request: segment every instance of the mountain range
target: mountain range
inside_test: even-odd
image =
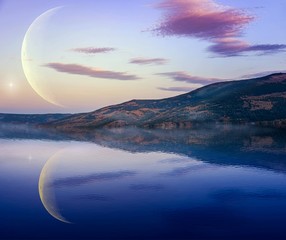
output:
[[[171,129],[176,128],[191,128],[197,125],[216,123],[247,124],[280,127],[286,127],[286,74],[282,73],[277,73],[263,77],[245,80],[230,81],[214,83],[184,94],[169,98],[154,100],[133,100],[123,103],[102,108],[98,110],[86,113],[74,114],[22,115],[0,115],[0,122],[8,122],[12,118],[14,123],[21,122],[37,124],[66,130],[82,128],[86,129],[95,128],[111,128],[126,127],[130,126],[134,127]]]

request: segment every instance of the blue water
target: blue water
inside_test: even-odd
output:
[[[286,143],[283,132],[279,131],[243,129],[219,129],[191,131],[172,131],[114,130],[67,134],[52,133],[16,128],[2,133],[0,141],[0,190],[1,194],[0,205],[0,239],[286,239]]]

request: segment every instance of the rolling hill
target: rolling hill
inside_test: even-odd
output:
[[[147,128],[161,128],[165,129],[180,128],[192,128],[193,126],[208,123],[223,123],[250,124],[281,127],[286,127],[286,74],[282,73],[278,73],[263,77],[246,80],[242,80],[214,83],[184,94],[169,98],[156,100],[133,100],[120,104],[106,107],[92,112],[72,115],[64,118],[49,122],[48,125],[53,127],[62,129],[83,128],[111,128],[133,126]]]

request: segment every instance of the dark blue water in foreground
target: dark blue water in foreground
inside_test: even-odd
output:
[[[286,134],[280,131],[243,128],[226,128],[186,131],[170,131],[116,130],[74,133],[46,133],[41,130],[11,127],[1,131],[0,148],[0,213],[0,239],[286,239]]]

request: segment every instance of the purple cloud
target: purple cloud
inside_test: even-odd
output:
[[[219,56],[238,56],[244,53],[258,52],[260,54],[265,54],[276,53],[286,49],[286,45],[282,44],[265,44],[251,45],[248,43],[238,39],[242,34],[243,29],[254,20],[254,17],[239,9],[232,8],[217,4],[212,0],[165,0],[156,6],[165,12],[162,20],[153,31],[162,36],[175,36],[192,37],[210,41],[213,44],[207,49]]]
[[[259,45],[254,45],[250,46],[245,50],[250,51],[267,51],[265,52],[269,51],[271,52],[273,51],[282,50],[286,48],[286,44],[261,44]]]
[[[243,41],[242,41],[235,39],[218,39],[215,43],[208,48],[208,50],[214,53],[224,56],[236,56],[241,55],[241,53],[245,51],[249,48],[249,44]]]
[[[175,81],[184,82],[188,83],[195,84],[205,85],[210,84],[215,82],[226,81],[225,79],[211,78],[207,78],[195,76],[193,76],[185,72],[168,72],[164,73],[159,73],[155,75],[157,75],[166,76],[170,78]]]
[[[83,75],[95,78],[115,79],[118,80],[136,80],[141,79],[135,75],[130,75],[124,72],[119,72],[103,70],[84,66],[76,64],[72,64],[54,63],[49,63],[42,66],[47,67],[48,67],[53,69],[59,72],[62,72],[70,74]]]
[[[82,53],[89,54],[106,53],[117,50],[114,48],[107,48],[109,47],[101,48],[90,47],[86,47],[84,48],[74,48],[70,50],[72,51]]]
[[[243,11],[225,7],[217,4],[211,0],[164,0],[162,3],[157,5],[158,8],[164,10],[165,14],[163,20],[155,30],[161,35],[165,36],[170,35],[175,35],[188,36],[209,39],[213,39],[235,37],[240,35],[242,28],[247,24],[253,20],[253,17],[246,14]]]
[[[130,63],[142,65],[146,65],[150,64],[161,65],[166,64],[168,60],[163,58],[134,58],[130,60]]]
[[[240,77],[244,79],[248,79],[262,77],[276,73],[286,73],[286,70],[277,71],[279,70],[275,71],[267,71],[261,72],[250,74],[244,75]]]
[[[157,89],[165,91],[180,92],[189,92],[195,89],[196,88],[190,87],[158,87]]]
[[[275,53],[286,50],[286,45],[284,44],[266,44],[250,45],[246,42],[235,39],[221,39],[214,44],[209,47],[208,50],[217,54],[227,56],[238,56],[248,52],[256,52],[263,55]]]

